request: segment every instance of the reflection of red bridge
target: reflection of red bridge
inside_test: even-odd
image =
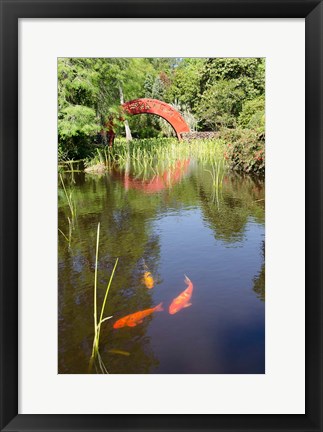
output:
[[[151,179],[147,180],[141,180],[134,177],[128,174],[125,174],[121,176],[119,172],[117,175],[119,178],[122,178],[123,184],[126,190],[133,189],[142,191],[146,193],[154,193],[159,192],[174,185],[175,183],[179,182],[187,171],[190,163],[189,159],[181,161],[181,160],[176,161],[175,166],[169,169],[164,171],[161,175],[154,175]]]

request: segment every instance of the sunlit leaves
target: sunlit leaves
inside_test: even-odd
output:
[[[61,110],[61,117],[58,121],[58,129],[60,136],[64,137],[68,137],[77,136],[83,134],[88,135],[99,131],[99,125],[97,124],[95,111],[91,108],[79,105],[69,105]]]

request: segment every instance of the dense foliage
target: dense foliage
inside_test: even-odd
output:
[[[240,171],[253,174],[263,174],[265,170],[265,148],[263,138],[254,129],[245,129],[237,128],[237,129],[222,131],[222,136],[226,143],[227,147],[224,156],[228,161],[231,168]]]
[[[169,137],[174,134],[169,124],[159,117],[148,115],[133,116],[126,119],[129,124],[128,132],[120,118],[120,104],[133,98],[149,97],[159,99],[173,105],[182,114],[192,131],[218,131],[226,136],[228,128],[234,132],[232,142],[235,151],[231,150],[227,153],[234,167],[238,169],[256,171],[260,160],[252,161],[252,157],[263,157],[259,152],[264,151],[265,109],[265,61],[261,58],[60,58],[58,62],[58,124],[59,158],[83,158],[90,155],[96,144],[105,140],[105,132],[109,127],[109,122],[113,117],[113,125],[119,136],[126,135],[128,139],[135,138]]]

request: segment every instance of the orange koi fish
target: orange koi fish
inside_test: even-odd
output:
[[[149,271],[145,271],[144,275],[142,279],[143,282],[148,289],[152,289],[154,286],[154,280],[152,275]]]
[[[178,312],[183,308],[185,308],[191,306],[190,300],[192,295],[193,289],[193,284],[189,278],[185,275],[185,282],[188,286],[180,295],[173,300],[169,307],[169,312],[170,314],[174,314]]]
[[[121,328],[126,326],[130,327],[134,327],[143,322],[143,319],[148,316],[155,312],[158,312],[163,311],[162,304],[161,302],[160,304],[153,308],[151,308],[128,315],[120,319],[114,323],[113,328],[118,329],[116,328]]]

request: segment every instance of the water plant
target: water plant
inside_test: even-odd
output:
[[[90,159],[85,162],[86,166],[89,167],[100,164],[108,169],[114,165],[125,170],[129,163],[139,171],[145,173],[149,170],[160,168],[161,171],[168,169],[179,160],[191,158],[205,162],[210,162],[223,157],[225,145],[224,141],[220,139],[200,139],[189,141],[179,141],[175,138],[155,138],[151,139],[137,139],[127,143],[121,139],[116,139],[113,148],[97,149],[97,153]]]
[[[116,259],[114,266],[107,285],[99,317],[98,320],[97,293],[97,285],[98,263],[99,244],[100,230],[100,223],[98,223],[97,231],[96,248],[95,267],[94,284],[94,288],[93,292],[94,296],[93,301],[94,333],[93,343],[92,348],[92,352],[89,365],[89,372],[91,372],[94,364],[96,365],[96,359],[100,369],[102,373],[109,373],[103,362],[99,350],[99,346],[101,329],[101,325],[106,321],[112,318],[112,316],[104,317],[104,313],[106,305],[108,295],[118,262],[119,258]]]
[[[205,169],[205,171],[209,173],[211,175],[212,181],[212,202],[216,201],[218,209],[220,205],[220,194],[222,191],[224,175],[225,175],[226,167],[225,159],[223,157],[216,160],[213,160],[210,164],[210,169]]]
[[[211,162],[210,166],[212,166],[210,170],[206,169],[205,171],[210,173],[212,180],[212,186],[216,189],[221,189],[223,184],[223,180],[225,172],[225,163],[224,159],[218,159],[220,160],[215,160]]]
[[[254,174],[262,176],[265,174],[265,137],[264,133],[260,134],[258,131],[238,128],[234,130],[228,129],[221,132],[227,144],[224,154],[225,158],[228,160],[229,166],[232,169],[243,173]]]
[[[63,188],[68,205],[70,210],[71,218],[73,225],[76,217],[76,207],[73,197],[72,191],[71,190],[69,194],[67,191],[61,174],[60,175],[60,178]]]
[[[84,164],[86,169],[86,171],[90,172],[93,171],[91,170],[96,171],[96,167],[100,167],[100,170],[108,171],[111,167],[113,162],[114,162],[112,153],[109,151],[109,147],[105,147],[103,148],[96,148],[96,151],[94,155],[84,160]]]
[[[63,236],[64,238],[68,243],[70,248],[72,236],[72,232],[75,228],[76,216],[76,206],[75,202],[73,198],[73,194],[72,190],[68,193],[62,176],[60,172],[60,178],[64,193],[69,209],[70,214],[67,217],[68,222],[69,226],[69,232],[68,236],[64,234],[64,233],[59,227],[58,230]],[[71,180],[74,181],[74,179]]]

